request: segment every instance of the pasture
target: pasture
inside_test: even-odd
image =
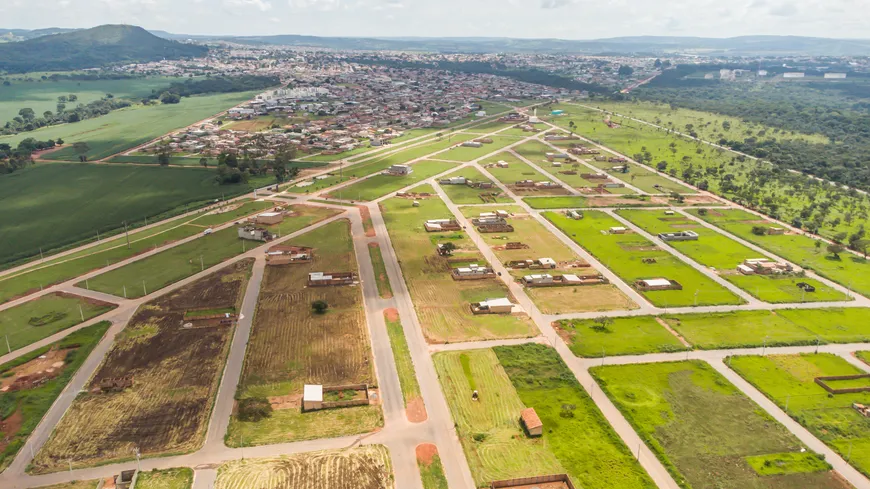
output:
[[[511,198],[506,196],[499,188],[494,186],[487,189],[474,188],[467,185],[439,185],[451,201],[455,204],[471,204],[513,202]],[[494,183],[490,179],[485,176],[475,167],[466,167],[442,177],[444,179],[455,177],[464,177],[469,180],[476,183]]]
[[[677,282],[682,285],[682,290],[645,291],[640,293],[656,306],[663,307],[740,304],[744,301],[731,292],[671,254],[634,233],[615,234],[607,231],[614,227],[623,227],[619,221],[601,211],[585,211],[583,220],[573,220],[561,213],[547,212],[542,215],[592,254],[628,284],[632,284],[637,280],[644,279],[663,278]]]
[[[0,311],[0,333],[5,339],[0,345],[0,351],[6,350],[10,352],[34,343],[58,332],[69,328],[114,309],[116,305],[61,292],[48,294],[13,307]]]
[[[457,248],[453,256],[471,261],[481,260],[479,251],[463,232],[428,233],[422,228],[425,220],[452,218],[451,212],[438,197],[422,199],[420,207],[414,207],[410,199],[392,198],[380,203],[386,225],[414,303],[424,334],[429,342],[435,343],[535,336],[538,332],[525,314],[503,315],[473,315],[469,304],[491,298],[510,297],[507,288],[495,279],[472,281],[454,281],[450,275],[451,268],[447,258],[439,256],[435,250],[438,243],[452,242]],[[435,193],[430,186],[420,186],[413,191]]]
[[[575,355],[587,358],[598,358],[608,356],[637,355],[641,354],[674,352],[689,349],[654,316],[638,316],[632,317],[564,320],[558,321],[555,326],[560,335]]]
[[[146,457],[194,451],[202,445],[234,328],[227,324],[183,327],[185,315],[190,310],[239,310],[254,260],[245,260],[229,266],[142,306],[119,335],[83,393],[79,394],[32,463],[33,472],[42,473],[66,470],[70,463],[76,468],[130,460],[136,447]],[[103,382],[125,377],[132,378],[132,386],[102,393]]]
[[[451,163],[436,161],[422,161],[412,165],[412,173],[405,176],[382,174],[373,176],[356,182],[341,189],[330,192],[329,196],[334,198],[341,194],[343,198],[360,201],[372,201],[436,175],[448,171],[454,167],[456,163]]]
[[[312,262],[306,263],[267,267],[261,288],[238,393],[239,399],[250,398],[267,399],[277,407],[269,417],[256,421],[242,421],[236,416],[232,417],[226,441],[229,446],[249,446],[370,432],[384,424],[380,406],[370,405],[309,412],[301,412],[301,395],[304,384],[321,384],[325,386],[360,384],[377,385],[360,286],[306,287],[309,272],[357,272],[357,267],[349,221],[339,220],[291,240],[286,244],[314,247]],[[324,300],[330,306],[324,314],[313,312],[311,303],[318,300]]]
[[[725,487],[759,489],[790,489],[798,487],[845,489],[851,486],[834,473],[826,463],[800,463],[789,473],[785,467],[780,473],[761,475],[752,467],[760,455],[772,460],[784,457],[816,457],[811,453],[801,455],[801,442],[785,428],[774,420],[708,364],[698,361],[683,361],[668,363],[594,367],[590,370],[603,390],[619,409],[646,444],[658,457],[681,487]]]
[[[727,360],[732,368],[826,445],[839,454],[861,472],[866,475],[870,474],[870,425],[865,417],[852,408],[852,403],[870,404],[870,392],[830,394],[814,381],[815,377],[865,374],[866,372],[852,365],[843,358],[833,354],[797,354],[793,355],[742,356],[731,357]]]
[[[640,210],[619,210],[618,214],[649,233],[655,235],[690,230],[700,235],[697,241],[671,241],[666,243],[695,261],[713,270],[725,279],[763,301],[773,303],[841,301],[852,300],[847,295],[817,280],[797,275],[745,275],[739,272],[736,267],[747,259],[764,258],[764,256],[724,235],[705,227],[693,220],[680,214],[666,215],[664,211]],[[815,292],[806,293],[796,285],[799,281],[815,287]]]
[[[368,445],[342,450],[302,453],[293,455],[259,459],[246,459],[227,462],[218,467],[218,474],[213,489],[248,489],[252,488],[289,489],[394,489],[392,466],[387,448],[381,445]]]

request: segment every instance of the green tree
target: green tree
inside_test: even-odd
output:
[[[199,162],[202,167],[208,167],[208,159],[204,157],[203,157],[201,158],[200,158]]]
[[[827,246],[827,251],[834,256],[835,259],[840,259],[839,254],[845,251],[845,247],[841,244],[837,243],[832,243]]]
[[[76,94],[70,94],[68,97],[68,101],[71,102],[75,102],[79,99],[78,98]]]
[[[90,152],[90,148],[87,142],[80,141],[73,144],[73,150],[75,154],[79,155],[79,161],[83,162],[87,161],[86,153]]]
[[[253,397],[251,398],[246,398],[239,401],[237,415],[240,421],[249,422],[255,422],[272,416],[273,408],[267,398]]]
[[[161,103],[166,104],[178,104],[181,100],[180,96],[174,93],[166,91],[161,94],[159,100],[160,98]]]
[[[20,109],[18,114],[26,121],[32,121],[35,117],[35,113],[33,109],[29,108],[23,108],[21,109]]]
[[[327,302],[323,300],[316,300],[311,303],[312,310],[318,314],[323,314],[327,311],[329,306]]]

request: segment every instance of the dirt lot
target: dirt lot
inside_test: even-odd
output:
[[[507,185],[508,188],[515,194],[519,196],[541,196],[564,195],[570,195],[571,193],[569,190],[563,187],[544,188],[526,187],[519,187],[515,185]]]
[[[209,414],[230,342],[233,325],[188,329],[182,328],[184,313],[190,309],[239,308],[254,260],[244,260],[142,306],[116,341],[87,388],[88,392],[78,397],[34,461],[33,471],[39,474],[68,468],[67,460],[72,460],[74,468],[131,458],[136,447],[146,456],[191,451],[201,446]],[[119,392],[102,393],[100,387],[102,380],[131,376],[134,385]]]
[[[68,348],[66,349],[53,349],[38,357],[26,363],[12,369],[4,373],[4,377],[0,379],[0,392],[5,392],[23,389],[35,385],[41,384],[43,380],[51,379],[57,377],[63,370],[65,364],[64,360],[69,352],[75,348]]]

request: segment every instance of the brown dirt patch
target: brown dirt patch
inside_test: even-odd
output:
[[[22,365],[11,369],[12,375],[4,378],[0,379],[0,392],[6,392],[17,382],[24,388],[29,385],[39,385],[45,379],[49,379],[57,377],[63,370],[67,353],[75,348],[58,350],[50,350],[44,354]]]
[[[362,219],[366,237],[375,237],[376,235],[371,218],[370,211],[366,206],[359,205],[358,208]]]
[[[77,300],[82,301],[90,305],[100,307],[116,307],[118,304],[111,303],[88,297],[82,296],[77,295],[64,292],[54,292],[53,295],[64,298],[73,299]]]
[[[23,425],[23,416],[19,408],[4,420],[0,421],[0,430],[3,434],[3,436],[0,440],[0,451],[3,451],[9,445]]]
[[[413,423],[420,423],[425,421],[429,418],[422,397],[416,397],[408,401],[406,408],[406,415],[409,421]]]
[[[302,393],[289,394],[291,395],[269,397],[268,399],[271,405],[274,410],[292,409],[301,407]]]
[[[438,455],[438,451],[437,447],[433,444],[427,443],[417,445],[416,450],[417,461],[427,466],[431,464],[435,456]]]
[[[383,311],[386,320],[391,322],[395,322],[399,320],[399,314],[396,308],[388,308]]]
[[[710,195],[685,195],[684,198],[684,204],[690,205],[694,205],[716,203],[721,203],[722,200]]]

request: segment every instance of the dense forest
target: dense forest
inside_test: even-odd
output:
[[[211,77],[197,80],[187,79],[182,82],[175,82],[165,89],[161,90],[155,90],[149,98],[158,99],[167,92],[181,97],[186,97],[208,93],[232,93],[248,91],[263,90],[278,86],[282,83],[277,76],[256,76],[246,75],[235,77]]]

